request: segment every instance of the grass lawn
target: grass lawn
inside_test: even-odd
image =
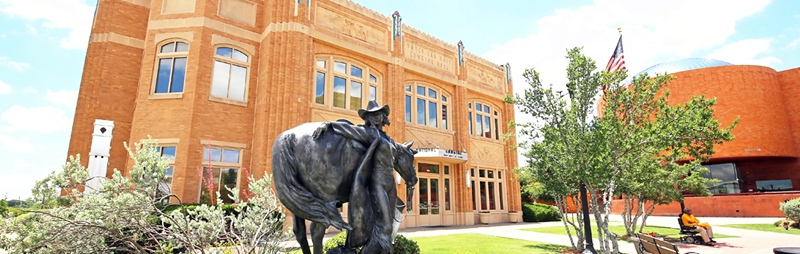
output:
[[[678,238],[679,234],[679,229],[655,226],[649,226],[644,228],[643,232],[655,232],[659,235],[663,235],[669,238]],[[535,228],[521,229],[527,231],[543,233],[558,234],[563,235],[567,235],[564,226],[558,226],[554,227],[549,227]],[[609,226],[610,230],[620,236],[627,234],[624,226],[616,226]],[[715,233],[715,238],[732,238],[736,236],[720,234]],[[596,228],[592,224],[592,233],[594,237],[597,232]],[[570,227],[569,228],[574,237],[575,233],[574,228]]]
[[[559,253],[565,249],[571,249],[571,247],[560,245],[542,243],[508,238],[476,234],[455,234],[453,235],[447,235],[428,237],[416,237],[411,239],[417,242],[422,253],[429,254],[453,254],[457,253],[461,254],[484,253],[506,253],[510,254],[517,253]]]
[[[728,225],[719,225],[721,226],[735,228],[764,231],[780,233],[800,235],[800,230],[798,229],[790,228],[787,230],[782,227],[776,227],[771,224],[732,224]]]

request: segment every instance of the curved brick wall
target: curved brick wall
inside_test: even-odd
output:
[[[717,147],[713,160],[721,160],[741,158],[766,157],[798,157],[795,151],[791,125],[784,102],[782,88],[776,71],[770,68],[761,66],[723,66],[679,72],[674,74],[677,78],[668,85],[671,93],[670,100],[675,103],[689,101],[692,95],[702,94],[717,98],[717,104],[715,108],[716,117],[723,126],[727,126],[735,120],[737,116],[740,117],[739,123],[733,130],[734,140]],[[795,114],[800,114],[795,110],[789,110]]]

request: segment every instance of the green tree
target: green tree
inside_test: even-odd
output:
[[[7,214],[8,212],[8,204],[6,200],[7,199],[0,199],[0,218],[4,218]]]
[[[705,159],[713,153],[713,145],[731,139],[730,130],[734,124],[720,131],[718,122],[713,118],[713,106],[716,101],[699,96],[684,104],[670,106],[668,102],[669,91],[662,91],[673,77],[662,75],[653,78],[637,76],[632,84],[624,88],[620,84],[626,77],[625,70],[612,73],[598,71],[594,61],[582,55],[579,48],[568,50],[569,65],[567,69],[568,79],[566,92],[545,88],[540,82],[538,73],[532,69],[526,70],[523,75],[530,86],[523,94],[506,100],[521,107],[522,112],[533,116],[534,122],[519,125],[520,134],[532,137],[531,141],[519,144],[527,150],[528,167],[520,172],[527,174],[545,187],[547,194],[553,196],[561,212],[565,227],[573,226],[576,230],[577,244],[570,238],[575,249],[582,250],[584,238],[579,216],[565,214],[568,200],[578,207],[576,197],[579,181],[584,182],[591,197],[588,202],[595,217],[599,251],[604,253],[619,252],[615,235],[607,229],[613,196],[623,194],[627,197],[642,197],[641,202],[652,201],[663,203],[680,199],[682,189],[703,193],[707,192],[703,169],[696,166],[700,163],[689,158]],[[604,98],[606,102],[603,117],[594,116],[592,109],[603,85],[611,86]]]
[[[155,141],[147,140],[130,148],[125,144],[134,163],[130,178],[122,176],[116,169],[111,179],[102,179],[100,188],[82,192],[89,175],[74,156],[64,166],[64,171],[54,172],[36,184],[33,193],[37,208],[16,219],[0,224],[0,248],[13,253],[170,253],[174,251],[190,253],[218,253],[225,252],[248,253],[278,253],[282,250],[278,243],[290,239],[288,233],[283,231],[284,214],[272,190],[269,176],[259,179],[250,178],[250,189],[252,193],[248,201],[240,199],[236,189],[231,190],[231,198],[238,203],[233,213],[226,213],[221,206],[200,205],[193,209],[179,209],[166,214],[160,208],[164,200],[175,199],[183,207],[178,196],[165,192],[159,186],[165,184],[168,163],[160,157]],[[58,202],[64,198],[75,202]]]

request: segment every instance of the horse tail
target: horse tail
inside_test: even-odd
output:
[[[296,216],[325,225],[331,225],[340,230],[349,229],[353,228],[343,220],[336,206],[336,202],[331,202],[327,203],[313,195],[298,179],[300,179],[297,168],[299,164],[295,155],[294,149],[297,140],[295,135],[285,133],[278,136],[274,144],[272,154],[272,167],[276,190],[279,199],[283,205]]]

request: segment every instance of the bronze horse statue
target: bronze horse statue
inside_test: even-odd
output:
[[[410,148],[412,144],[399,144],[393,141],[375,142],[371,145],[362,143],[331,132],[318,137],[314,132],[322,123],[301,124],[280,134],[274,143],[272,155],[272,168],[276,191],[280,201],[292,214],[294,219],[293,232],[304,254],[312,254],[307,241],[305,220],[311,220],[310,231],[315,254],[322,254],[322,240],[327,227],[332,226],[340,230],[348,230],[347,248],[363,247],[362,253],[390,253],[393,239],[392,224],[400,225],[396,218],[401,209],[395,209],[398,203],[403,203],[395,198],[397,194],[392,167],[407,182],[409,197],[417,180],[414,158],[415,151]],[[345,222],[337,208],[346,202],[350,202],[348,218],[351,224]],[[372,157],[388,161],[392,168],[373,168]],[[377,204],[373,202],[378,196],[374,195],[380,195],[380,200],[389,200],[389,204]]]

